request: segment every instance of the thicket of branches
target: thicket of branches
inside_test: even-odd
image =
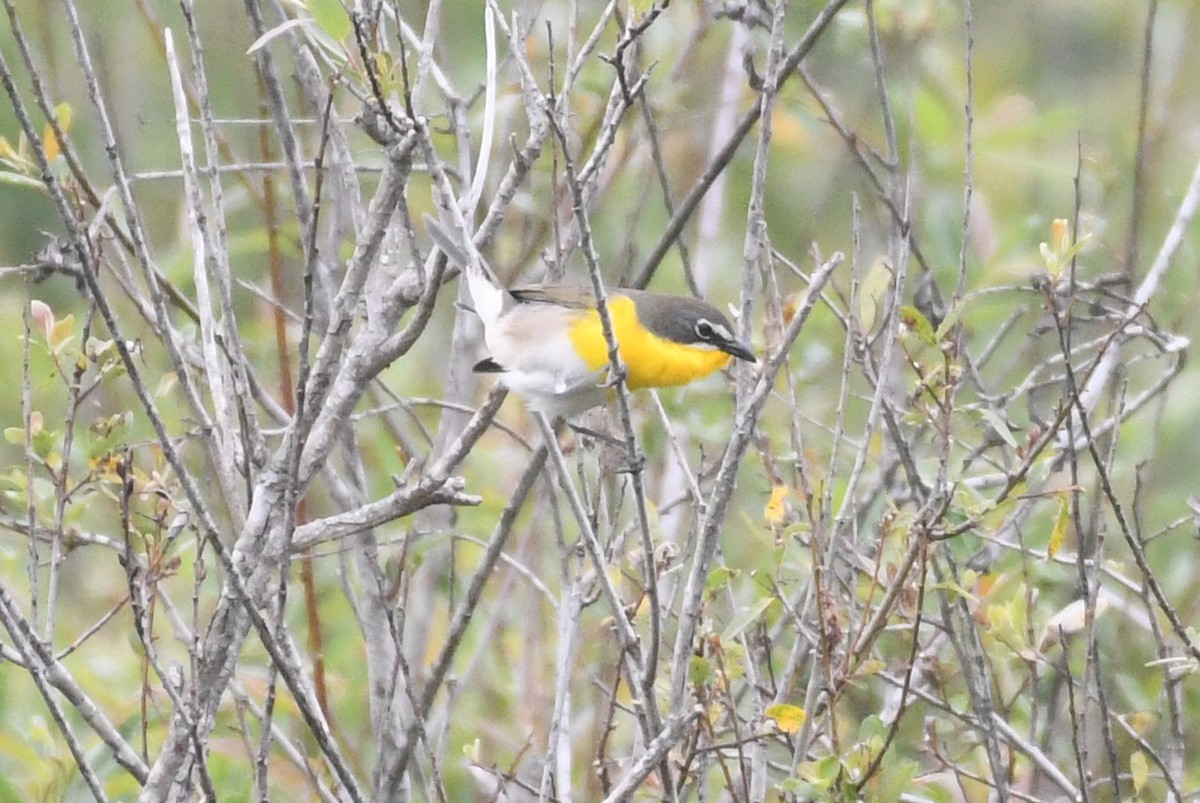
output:
[[[154,38],[156,91],[130,107],[134,76],[99,71],[93,48],[103,13],[69,0],[54,8],[8,0],[0,73],[10,108],[0,152],[6,206],[45,198],[55,214],[42,248],[0,274],[16,303],[6,338],[12,388],[0,501],[3,715],[0,799],[224,799],[293,800],[631,799],[1180,800],[1195,795],[1195,595],[1188,583],[1196,507],[1154,468],[1183,374],[1190,331],[1170,324],[1200,192],[1200,167],[1182,171],[1165,206],[1145,200],[1148,176],[1176,136],[1152,89],[1157,2],[1144,13],[1127,152],[1105,164],[1106,180],[1128,194],[1096,200],[1083,135],[1055,127],[1076,155],[1055,194],[1075,206],[1019,211],[977,175],[976,30],[971,3],[532,3],[282,2],[133,4],[126,35]],[[729,309],[762,358],[691,389],[618,396],[593,422],[612,442],[537,427],[518,401],[471,374],[481,335],[452,267],[423,231],[429,213],[471,237],[508,281],[547,278],[698,293]],[[824,187],[803,161],[837,162]],[[944,59],[936,81],[919,64],[928,52]],[[835,205],[813,228],[800,210]],[[142,128],[132,109],[175,125]]]

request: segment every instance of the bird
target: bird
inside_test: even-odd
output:
[[[493,373],[532,410],[550,418],[575,416],[611,398],[610,359],[595,294],[589,289],[568,284],[544,283],[505,288],[468,238],[456,237],[434,217],[425,215],[426,228],[437,246],[463,270],[474,311],[481,321],[488,356],[473,366],[475,373]],[[712,304],[696,298],[617,287],[605,291],[618,351],[626,370],[625,383],[630,390],[684,385],[723,369],[734,358],[753,363],[758,360],[748,344],[737,338],[730,320]]]

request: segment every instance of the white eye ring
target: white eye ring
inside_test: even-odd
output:
[[[695,333],[700,339],[707,342],[714,339],[715,332],[714,328],[707,320],[701,319],[695,324]]]

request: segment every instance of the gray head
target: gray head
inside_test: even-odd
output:
[[[695,298],[621,289],[617,292],[629,295],[634,302],[640,322],[654,334],[664,339],[683,344],[695,346],[707,346],[724,352],[739,359],[756,362],[756,358],[749,346],[738,339],[728,318],[714,306],[702,300]]]

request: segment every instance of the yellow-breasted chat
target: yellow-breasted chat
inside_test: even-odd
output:
[[[428,231],[439,248],[463,269],[474,310],[482,322],[485,343],[491,356],[474,365],[475,372],[497,373],[503,384],[526,401],[529,407],[550,417],[575,414],[607,401],[610,387],[606,380],[609,364],[608,350],[594,294],[589,289],[562,284],[537,284],[505,289],[471,243],[453,234],[436,219],[425,216]],[[733,357],[756,362],[752,349],[736,337],[729,319],[711,304],[695,298],[613,287],[605,292],[619,353],[626,367],[626,385],[631,389],[682,385],[709,375],[727,365]]]

